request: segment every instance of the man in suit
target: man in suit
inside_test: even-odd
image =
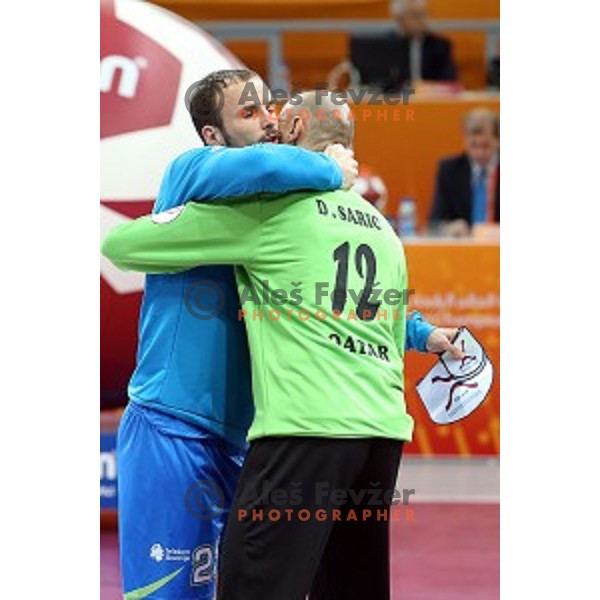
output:
[[[361,84],[372,84],[386,91],[393,91],[418,81],[454,81],[458,78],[453,60],[451,43],[443,37],[432,33],[428,30],[428,17],[426,0],[392,0],[391,10],[397,24],[397,30],[383,36],[355,36],[351,38],[350,61],[338,65],[330,74],[330,86],[336,88],[344,77],[350,75],[351,80],[360,79]]]
[[[465,237],[470,235],[472,226],[477,224],[500,222],[499,148],[500,142],[500,124],[498,115],[489,109],[475,109],[467,114],[464,121],[465,145],[465,153],[441,161],[438,168],[436,186],[430,220],[430,227],[441,234],[456,237]]]

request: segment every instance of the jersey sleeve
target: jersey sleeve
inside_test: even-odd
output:
[[[260,230],[260,201],[254,200],[242,202],[224,201],[212,204],[191,203],[165,212],[139,218],[133,221],[119,225],[110,232],[102,244],[102,253],[120,269],[154,273],[169,273],[183,271],[202,264],[230,264],[239,265],[250,264],[255,253]]]
[[[408,332],[406,310],[404,312],[404,318],[400,320],[394,319],[392,322],[392,331],[396,347],[403,357],[408,347]],[[406,262],[404,255],[402,255],[399,266],[398,280],[399,282],[398,289],[404,290],[408,289],[408,278]]]
[[[420,312],[414,310],[407,318],[406,327],[405,350],[416,350],[420,352],[427,352],[426,344],[430,334],[434,331],[435,326],[427,322]]]
[[[235,196],[239,197],[262,192],[282,193],[307,189],[320,191],[335,190],[342,186],[343,178],[341,170],[334,160],[323,154],[288,145],[270,144],[259,144],[242,148],[232,148],[218,146],[193,150],[179,157],[170,165],[162,186],[157,204],[159,210],[173,205],[170,198],[163,197],[172,193],[178,197],[178,204],[188,200],[210,200]]]

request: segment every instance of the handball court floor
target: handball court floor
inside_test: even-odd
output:
[[[392,543],[391,553],[392,587],[392,600],[500,600],[500,576],[499,570],[500,554],[499,465],[497,460],[436,460],[405,458],[403,462],[398,489],[415,489],[415,494],[410,498],[413,520],[408,522],[403,515],[400,521],[391,521]],[[112,531],[101,531],[101,600],[122,600],[119,577],[117,533]]]

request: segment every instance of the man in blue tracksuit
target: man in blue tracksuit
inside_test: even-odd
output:
[[[244,324],[238,317],[239,302],[232,266],[199,267],[177,275],[147,275],[141,314],[137,366],[129,386],[130,401],[121,420],[118,437],[119,511],[121,566],[125,600],[146,598],[173,600],[213,600],[218,546],[245,453],[245,437],[253,416],[249,356]],[[352,163],[348,156],[338,158],[345,171],[332,158],[297,147],[266,143],[277,141],[277,126],[269,105],[243,91],[249,85],[268,98],[268,89],[255,73],[243,70],[215,72],[199,82],[189,105],[193,123],[206,146],[185,152],[167,167],[153,212],[160,213],[172,209],[175,218],[177,207],[192,199],[205,200],[263,192],[282,193],[301,189],[332,190],[351,184]],[[407,324],[407,348],[440,351],[450,346],[446,330],[437,330],[416,314]]]

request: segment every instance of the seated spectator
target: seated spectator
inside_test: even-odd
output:
[[[437,233],[454,237],[468,236],[474,224],[500,222],[499,149],[499,139],[500,127],[498,114],[486,109],[476,109],[467,114],[464,122],[465,144],[465,153],[443,160],[439,164],[432,210],[430,217],[430,227]]]
[[[372,36],[352,36],[351,41],[351,51],[350,62],[344,62],[333,69],[329,77],[330,88],[344,87],[343,82],[350,77],[352,85],[356,85],[356,74],[360,79],[360,84],[373,85],[387,91],[398,90],[410,83],[421,81],[454,81],[458,78],[452,56],[451,43],[446,39],[429,31],[426,0],[394,0],[390,5],[397,24],[397,30],[386,35]]]

